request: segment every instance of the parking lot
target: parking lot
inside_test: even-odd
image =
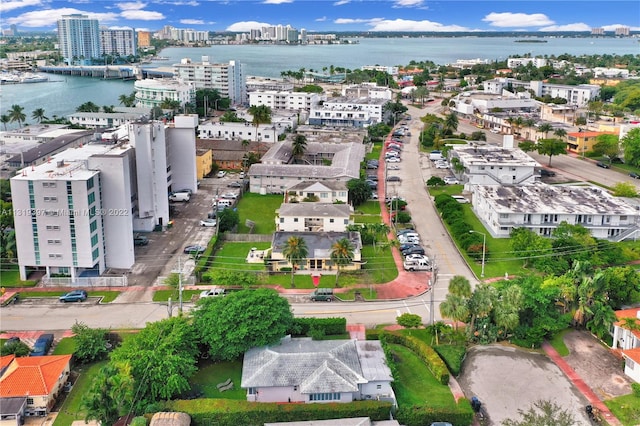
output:
[[[239,198],[242,188],[232,187],[233,183],[241,181],[238,173],[227,173],[223,178],[213,177],[206,178],[201,181],[197,192],[192,194],[189,202],[176,202],[170,204],[171,212],[170,216],[172,223],[171,227],[162,232],[153,232],[143,234],[148,238],[149,244],[142,246],[136,246],[136,262],[129,274],[129,285],[144,286],[151,286],[156,283],[157,277],[164,277],[180,267],[186,272],[185,267],[193,266],[193,261],[190,262],[190,256],[183,253],[185,247],[191,245],[200,245],[206,247],[216,231],[215,227],[201,226],[199,221],[207,218],[209,213],[214,211],[213,201],[225,194],[232,193]],[[139,297],[138,292],[126,292],[131,294],[126,297]]]

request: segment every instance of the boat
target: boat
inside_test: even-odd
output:
[[[34,83],[45,82],[49,81],[49,80],[48,76],[40,75],[41,74],[24,73],[20,78],[20,82],[23,83]]]

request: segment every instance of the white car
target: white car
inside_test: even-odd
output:
[[[245,177],[245,172],[243,171],[244,172],[240,172],[239,177],[240,179],[244,179]]]
[[[234,193],[224,193],[226,194],[222,194],[220,198],[225,199],[229,199],[233,200],[237,199],[238,195]]]
[[[500,130],[496,129],[497,128],[494,128],[490,129],[490,132],[496,134],[500,133]]]
[[[458,184],[460,183],[458,179],[453,176],[445,176],[443,179],[445,183],[449,185]]]
[[[405,257],[405,261],[422,261],[429,262],[429,260],[428,256],[424,255],[416,254],[410,254]]]
[[[398,157],[388,157],[390,158],[386,158],[386,162],[389,163],[397,163],[401,162],[401,159]]]
[[[226,176],[226,172],[221,170],[221,171],[218,172],[217,175],[218,178],[224,178],[222,177]]]
[[[218,222],[214,219],[203,219],[205,220],[200,220],[200,226],[207,227],[215,227],[217,223]]]
[[[449,168],[449,164],[445,162],[437,162],[435,163],[436,169],[447,169]]]
[[[392,164],[388,166],[388,169],[391,170],[400,170],[400,166],[396,164]]]
[[[420,244],[420,238],[418,237],[409,237],[402,235],[401,235],[397,237],[399,242],[402,244],[410,243],[411,244]]]

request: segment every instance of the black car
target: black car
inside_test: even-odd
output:
[[[54,338],[53,334],[43,334],[39,336],[34,344],[32,351],[30,352],[30,356],[45,356],[49,351],[53,343]]]
[[[400,182],[401,180],[402,179],[398,176],[391,176],[387,177],[386,181],[391,182]]]
[[[610,167],[609,165],[603,162],[600,161],[596,163],[597,166],[605,169],[609,169]]]
[[[640,175],[636,173],[632,172],[628,174],[630,175],[629,176],[635,179],[640,179]]]
[[[552,177],[556,175],[556,173],[547,169],[540,169],[540,175],[543,177]]]
[[[242,188],[242,183],[235,181],[230,183],[226,186],[233,188]]]
[[[410,248],[406,250],[402,251],[402,255],[405,256],[412,254],[416,254],[425,255],[425,249],[420,246],[416,246]]]
[[[404,244],[400,244],[399,249],[402,252],[414,247],[420,247],[416,244],[410,243],[402,243]]]

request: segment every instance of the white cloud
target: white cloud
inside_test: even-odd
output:
[[[267,27],[272,26],[272,24],[266,23],[262,23],[255,21],[243,21],[232,24],[226,28],[226,31],[237,32],[247,32],[253,29],[259,29],[263,27]]]
[[[5,12],[25,7],[33,6],[37,6],[41,4],[41,0],[9,0],[0,2],[0,12]]]
[[[322,16],[324,17],[316,18],[315,21],[318,22],[324,22],[328,19],[327,18],[326,16]]]
[[[544,26],[548,26],[556,23],[543,14],[535,14],[513,13],[509,12],[501,13],[497,13],[493,12],[485,16],[481,21],[488,22],[491,26],[500,27],[521,27]]]
[[[544,32],[568,31],[590,31],[592,27],[584,23],[571,23],[573,24],[556,25],[552,25],[547,27],[543,27],[538,30]]]
[[[333,3],[334,6],[339,6],[344,5],[350,3],[350,0],[339,0]]]
[[[613,24],[609,25],[605,25],[601,26],[605,31],[610,31],[612,32],[621,27],[629,27],[631,31],[640,31],[640,27],[635,27],[627,25],[621,24]]]
[[[88,15],[91,19],[95,19],[99,20],[101,24],[108,24],[112,22],[118,22],[119,13],[96,13],[84,11],[73,8],[62,8],[60,9],[48,9],[28,12],[15,17],[5,19],[4,22],[9,25],[13,24],[24,27],[33,28],[37,28],[56,27],[58,21],[63,15],[78,14]]]
[[[125,10],[119,15],[126,19],[133,20],[139,20],[148,21],[157,20],[161,20],[167,18],[163,14],[159,12],[139,10]]]
[[[146,3],[138,2],[126,2],[124,3],[116,3],[115,6],[120,9],[124,11],[131,10],[139,10],[143,9],[147,4]]]
[[[196,19],[182,19],[179,21],[181,24],[188,25],[203,25],[206,23],[202,20]]]
[[[396,0],[394,3],[393,7],[396,8],[419,7],[423,5],[423,0]]]
[[[365,24],[371,26],[370,31],[384,31],[388,32],[401,31],[430,32],[445,32],[468,31],[475,31],[466,27],[455,25],[444,25],[439,23],[426,20],[419,21],[399,19],[389,20],[381,18],[363,19],[339,18],[333,22],[337,24]]]
[[[263,4],[276,4],[293,3],[293,0],[266,0],[261,3]]]
[[[178,6],[199,6],[200,4],[199,2],[195,1],[154,1],[154,4],[162,4]]]

